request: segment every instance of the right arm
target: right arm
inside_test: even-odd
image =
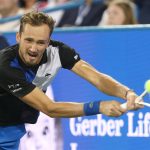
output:
[[[65,102],[55,102],[52,100],[46,95],[38,88],[37,87],[28,94],[22,97],[20,97],[21,100],[32,107],[42,112],[51,117],[73,117],[82,116],[84,115],[83,108],[83,103]]]
[[[44,94],[40,89],[36,87],[34,90],[33,90],[28,94],[20,98],[22,101],[34,108],[42,112],[51,117],[64,117],[68,118],[73,117],[85,116],[84,109],[83,110],[84,104],[84,103],[66,102],[54,102],[53,100],[49,99],[49,97]],[[115,109],[114,105],[117,107],[121,106],[120,105],[120,103],[116,101],[102,101],[104,102],[100,102],[99,110],[99,114],[100,113],[104,114],[108,116],[112,116],[116,117],[122,115],[124,111],[125,110],[119,111],[117,110],[119,109]]]

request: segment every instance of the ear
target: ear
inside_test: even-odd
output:
[[[46,45],[46,47],[47,49],[50,44],[50,41],[52,40],[49,39]]]
[[[51,39],[49,39],[47,46],[48,47],[51,41]]]
[[[19,32],[17,32],[16,35],[16,39],[17,43],[20,43],[20,36],[21,36]]]

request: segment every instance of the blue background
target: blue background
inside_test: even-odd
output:
[[[126,28],[123,27],[114,29],[110,28],[105,29],[101,28],[87,28],[69,29],[63,30],[59,29],[55,31],[52,37],[53,39],[62,41],[74,48],[80,55],[82,59],[88,62],[96,68],[101,72],[108,74],[137,92],[139,94],[143,92],[144,86],[145,81],[150,78],[150,69],[149,65],[150,57],[150,35],[150,28],[146,27]],[[147,150],[149,149],[150,137],[150,122],[148,119],[148,127],[149,137],[127,137],[128,123],[128,119],[127,114],[125,114],[118,118],[111,118],[104,116],[102,116],[106,121],[120,119],[124,121],[124,126],[121,130],[122,136],[117,137],[113,136],[111,137],[107,135],[105,136],[72,136],[69,125],[71,119],[62,119],[63,132],[64,140],[64,150],[113,150],[111,149],[120,150],[131,150],[135,149],[140,150],[140,149]],[[54,92],[55,99],[59,101],[73,101],[80,102],[98,100],[118,100],[123,102],[123,100],[103,94],[90,84],[84,80],[67,70],[62,69],[58,74],[54,80],[52,84]],[[150,119],[149,109],[145,107],[144,109],[139,110],[135,112],[128,112],[130,113],[134,113],[134,129],[138,125],[138,121],[143,119],[139,119],[139,115],[140,113],[144,114],[148,113]],[[15,44],[14,33],[5,33],[4,35],[8,40],[10,44]],[[70,143],[77,143],[78,145],[76,149],[71,149]],[[81,119],[96,119],[96,115],[91,117],[84,117]]]

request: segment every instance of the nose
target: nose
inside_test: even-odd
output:
[[[30,50],[32,52],[37,52],[37,44],[35,43],[31,45]]]

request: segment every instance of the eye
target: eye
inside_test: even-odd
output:
[[[25,39],[25,41],[30,42],[34,41],[31,39]]]
[[[44,45],[46,43],[44,41],[43,41],[36,42],[40,45]]]
[[[27,131],[27,137],[30,138],[33,136],[32,132],[31,131]]]
[[[43,130],[43,135],[47,135],[47,134],[49,131],[49,127],[47,126],[45,126]]]

